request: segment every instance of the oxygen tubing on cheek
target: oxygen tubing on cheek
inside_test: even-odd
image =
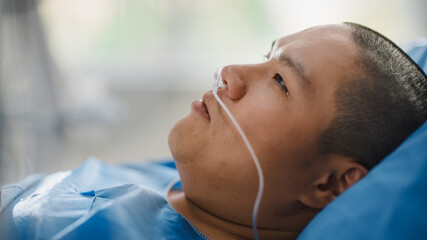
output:
[[[212,89],[213,94],[215,98],[220,105],[226,113],[238,131],[248,150],[253,160],[257,170],[259,181],[258,191],[254,205],[252,215],[252,225],[255,239],[259,240],[258,239],[258,234],[256,224],[257,216],[264,189],[264,178],[262,169],[259,161],[248,139],[238,123],[227,107],[219,97],[217,93],[219,88],[228,88],[227,83],[222,80],[222,70],[224,66],[222,64],[216,73],[215,71],[214,77],[214,81]]]

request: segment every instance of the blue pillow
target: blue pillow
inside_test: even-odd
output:
[[[427,122],[426,122],[377,166],[370,171],[368,175],[346,191],[324,209],[311,221],[300,235],[298,240],[313,239],[395,239],[427,239]],[[418,45],[410,50],[407,53],[426,71],[427,63],[427,42],[423,45]]]
[[[407,45],[404,48],[409,56],[425,71],[423,72],[427,72],[427,38],[424,38]]]

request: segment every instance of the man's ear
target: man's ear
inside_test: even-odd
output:
[[[368,170],[364,166],[345,157],[339,156],[334,156],[327,163],[322,173],[320,173],[320,177],[309,187],[308,191],[300,196],[300,202],[306,206],[315,209],[322,209],[339,195],[367,174]]]

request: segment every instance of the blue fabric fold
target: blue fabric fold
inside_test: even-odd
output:
[[[165,196],[166,187],[179,176],[172,161],[157,163],[117,165],[106,164],[92,158],[73,171],[60,172],[46,176],[31,177],[20,183],[4,186],[1,191],[0,231],[3,239],[206,239],[189,222],[172,208],[168,203]]]

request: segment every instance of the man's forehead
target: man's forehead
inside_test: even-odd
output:
[[[345,25],[341,24],[334,24],[330,25],[322,25],[309,28],[289,35],[280,38],[274,41],[274,47],[279,47],[287,43],[290,43],[296,41],[311,41],[324,40],[328,40],[332,41],[337,40],[350,42],[350,30]]]
[[[351,36],[350,30],[344,25],[337,25],[324,25],[310,28],[281,38],[274,41],[271,49],[270,56],[274,58],[278,58],[282,55],[285,54],[304,64],[304,62],[316,56],[320,56],[325,60],[329,58],[334,59],[339,58],[342,60],[349,60],[353,62],[354,58],[357,54],[356,48]]]

